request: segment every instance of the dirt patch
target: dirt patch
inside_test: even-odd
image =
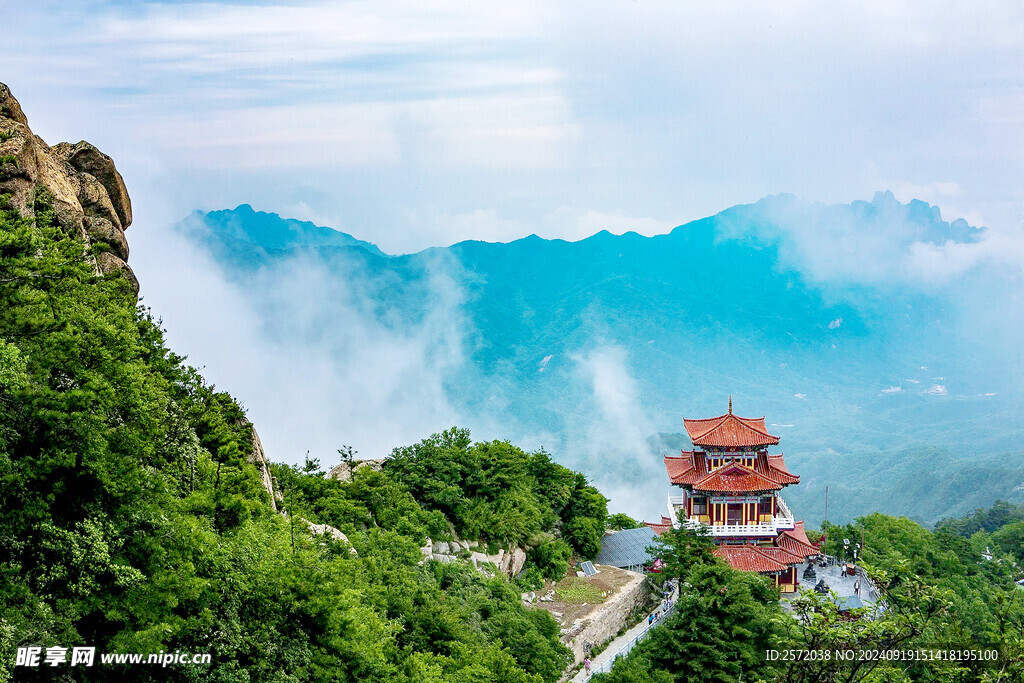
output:
[[[616,568],[598,565],[598,574],[590,577],[568,577],[556,583],[548,582],[543,589],[536,591],[537,597],[551,594],[552,602],[537,601],[531,605],[550,612],[564,629],[588,617],[604,603],[611,599],[623,588],[634,580],[637,574]]]

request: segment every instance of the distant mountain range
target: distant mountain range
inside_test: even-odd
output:
[[[445,398],[495,435],[545,447],[613,492],[613,506],[654,513],[669,488],[658,455],[682,447],[681,418],[721,415],[731,394],[739,414],[764,415],[803,483],[786,493],[793,507],[814,523],[824,514],[824,487],[830,485],[830,517],[840,520],[877,509],[929,522],[988,504],[996,498],[1024,501],[1022,390],[1014,370],[1021,354],[1005,342],[993,296],[1007,286],[998,274],[976,268],[957,274],[927,271],[931,254],[978,245],[985,230],[942,220],[938,209],[922,202],[899,203],[887,192],[868,202],[823,206],[780,195],[733,208],[654,237],[602,232],[575,243],[532,236],[509,243],[467,242],[396,257],[350,235],[241,206],[233,210],[195,213],[176,228],[208,252],[259,314],[262,333],[273,339],[326,338],[355,311],[388,328],[422,330],[438,340],[422,360],[439,368]],[[289,301],[323,313],[295,320]],[[333,313],[339,290],[350,301],[343,316]],[[348,362],[340,347],[333,363]]]

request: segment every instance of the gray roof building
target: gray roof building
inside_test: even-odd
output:
[[[602,540],[602,548],[593,563],[597,564],[638,571],[653,562],[654,556],[647,551],[648,547],[654,544],[656,536],[654,532],[650,527],[645,526],[635,529],[626,529],[604,536]]]

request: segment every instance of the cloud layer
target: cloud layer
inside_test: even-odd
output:
[[[939,200],[947,215],[1006,230],[1016,229],[1024,200],[1023,109],[1024,20],[1011,1],[975,6],[866,3],[840,10],[815,3],[703,5],[671,3],[519,3],[498,7],[433,2],[429,10],[408,0],[262,3],[132,3],[98,0],[71,3],[5,3],[3,75],[20,97],[37,130],[50,140],[88,138],[116,157],[140,206],[153,207],[153,221],[170,222],[197,208],[214,209],[252,201],[268,211],[303,204],[391,252],[406,252],[468,238],[505,239],[530,234],[571,238],[594,226],[651,232],[776,192],[792,192],[812,200],[845,202],[891,188],[899,199]]]

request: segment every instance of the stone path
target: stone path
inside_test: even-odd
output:
[[[824,569],[814,564],[816,577],[812,579],[803,579],[803,573],[807,566],[806,564],[800,565],[797,568],[801,583],[800,588],[808,590],[812,589],[818,581],[824,579],[830,589],[840,597],[858,596],[866,607],[872,605],[878,601],[879,597],[873,584],[861,575],[849,576],[843,572],[843,563],[834,562],[834,558]],[[855,593],[854,587],[859,580],[862,589],[859,594]],[[783,595],[783,603],[787,602],[792,595]]]
[[[657,611],[661,613],[661,618],[649,625],[646,617],[633,627],[607,645],[601,653],[592,658],[591,671],[589,675],[583,668],[571,679],[572,683],[583,683],[595,674],[610,671],[615,659],[626,654],[655,627],[659,626],[672,611],[672,609],[665,609],[669,600],[674,608],[678,595],[678,587],[674,587],[672,594],[658,606]]]

